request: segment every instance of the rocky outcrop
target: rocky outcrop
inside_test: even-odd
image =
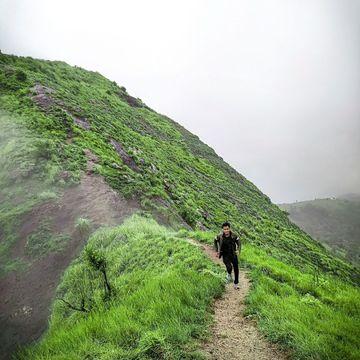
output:
[[[123,162],[133,170],[138,172],[140,170],[133,158],[128,154],[124,148],[120,143],[113,139],[111,139],[110,142],[113,146],[119,155]]]

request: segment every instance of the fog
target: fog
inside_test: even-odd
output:
[[[182,124],[215,150],[226,161],[256,185],[276,203],[310,199],[360,191],[360,2],[356,0],[316,0],[290,1],[286,0],[210,1],[90,1],[0,0],[0,48],[3,53],[53,60],[59,60],[91,70],[97,71],[126,88],[131,95],[139,97],[150,107]]]

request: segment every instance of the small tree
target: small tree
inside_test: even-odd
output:
[[[105,255],[103,251],[96,249],[90,245],[88,245],[85,249],[85,256],[86,260],[90,267],[96,271],[99,271],[102,275],[104,283],[104,287],[105,291],[104,296],[104,300],[109,300],[112,294],[112,288],[109,282],[107,274],[107,263]]]
[[[60,286],[57,290],[57,299],[61,300],[69,309],[77,311],[86,313],[91,311],[93,306],[93,295],[94,291],[93,284],[94,279],[91,273],[93,271],[84,263],[79,263],[72,266],[68,271],[63,281]],[[65,316],[63,312],[62,317]]]

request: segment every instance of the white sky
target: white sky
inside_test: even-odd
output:
[[[53,60],[63,60],[70,64],[96,71],[126,87],[131,95],[138,97],[155,110],[172,118],[200,137],[231,165],[256,185],[276,203],[330,196],[350,192],[360,192],[360,0],[294,0],[150,1],[0,0],[0,48],[3,53]]]

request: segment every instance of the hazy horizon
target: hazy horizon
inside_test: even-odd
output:
[[[26,0],[0,1],[0,49],[4,53],[65,62],[98,72],[125,87],[131,95],[141,98],[148,106],[180,123],[212,148],[228,163],[270,197],[274,203],[286,203],[360,192],[360,3],[355,0],[336,1],[330,0],[304,1],[300,3],[282,1],[199,1],[195,2],[135,1],[129,3],[121,1],[85,2]]]

